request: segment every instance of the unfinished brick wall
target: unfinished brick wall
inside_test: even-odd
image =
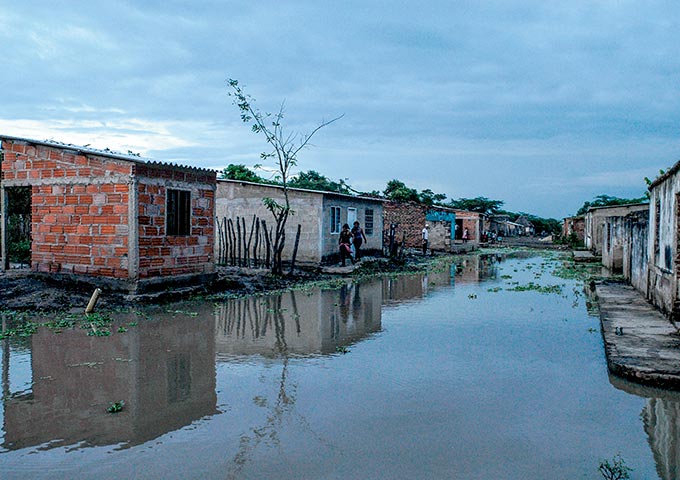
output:
[[[66,150],[22,143],[3,142],[4,158],[2,165],[3,182],[10,185],[32,185],[32,269],[41,272],[85,274],[118,278],[128,278],[128,180],[133,164],[79,154]]]
[[[214,272],[213,254],[215,190],[216,172],[202,169],[144,162],[132,158],[96,153],[71,146],[45,144],[28,140],[2,138],[2,191],[16,187],[31,187],[32,232],[31,247],[31,269],[40,272],[97,276],[104,287],[102,278],[112,279],[108,286],[139,291],[144,279],[178,281],[182,275],[202,275]],[[190,192],[190,228],[185,235],[166,235],[166,193],[169,188]],[[126,282],[114,285],[119,280]]]
[[[199,170],[170,170],[164,165],[136,165],[138,201],[139,273],[140,278],[210,273],[214,271],[213,257],[214,231],[215,183],[214,174]],[[191,195],[191,229],[189,235],[166,235],[166,214],[167,192],[168,188],[189,191]]]
[[[422,230],[426,223],[427,206],[410,202],[405,203],[391,202],[384,203],[384,231],[389,233],[391,224],[398,224],[396,232],[396,240],[400,242],[405,234],[405,246],[411,248],[422,248]]]

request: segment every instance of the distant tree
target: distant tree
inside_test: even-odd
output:
[[[430,189],[425,189],[420,192],[419,197],[420,202],[427,205],[433,205],[437,203],[440,203],[447,198],[445,194],[439,194],[435,193]]]
[[[623,198],[603,194],[595,197],[593,201],[586,201],[581,208],[577,211],[576,215],[584,215],[590,208],[597,207],[621,205],[643,203],[649,200],[646,196],[631,199]]]
[[[512,215],[511,213],[511,217],[516,215],[518,217],[523,216],[529,220],[534,226],[534,229],[537,234],[544,232],[551,234],[559,234],[562,229],[562,224],[559,220],[551,218],[545,218],[522,212]]]
[[[267,181],[245,166],[241,164],[230,164],[220,172],[219,177],[223,179],[228,179],[245,181],[257,183],[267,183]]]
[[[233,99],[233,104],[238,108],[242,122],[250,125],[252,131],[257,134],[263,134],[272,151],[259,154],[262,160],[273,159],[278,169],[278,180],[283,188],[284,200],[283,205],[270,198],[265,198],[264,203],[275,219],[275,232],[274,236],[272,273],[278,275],[283,274],[282,259],[282,254],[285,244],[285,229],[288,218],[291,212],[288,190],[288,185],[291,175],[291,169],[296,166],[298,153],[309,144],[312,137],[322,128],[340,119],[342,115],[329,121],[323,121],[308,134],[292,133],[285,133],[282,123],[284,116],[284,106],[283,102],[277,114],[263,113],[253,105],[254,99],[244,91],[237,80],[231,79],[227,82],[231,90],[229,94]]]
[[[388,199],[399,202],[406,202],[410,201],[417,202],[421,200],[417,190],[406,186],[404,183],[397,179],[393,179],[388,182],[383,193]]]
[[[317,190],[350,194],[351,192],[344,180],[336,182],[329,179],[325,176],[313,170],[308,170],[310,171],[300,173],[290,179],[288,184],[290,187]]]
[[[452,200],[446,205],[453,208],[470,211],[493,214],[496,213],[500,213],[504,202],[500,200],[492,200],[485,197],[477,197],[473,198],[460,198],[456,200]]]

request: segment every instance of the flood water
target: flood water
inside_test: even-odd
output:
[[[608,376],[597,317],[588,314],[581,284],[552,275],[560,262],[556,255],[470,256],[427,275],[385,277],[331,289],[318,288],[221,302],[183,303],[138,313],[120,314],[110,337],[88,336],[84,329],[65,329],[60,333],[44,328],[26,339],[2,340],[2,429],[0,433],[0,478],[270,479],[599,479],[598,463],[620,453],[636,479],[679,479],[680,396],[634,385]],[[122,412],[106,413],[111,402],[125,401]]]

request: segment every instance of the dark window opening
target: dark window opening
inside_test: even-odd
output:
[[[191,229],[191,197],[189,191],[167,189],[166,220],[166,235],[185,236],[190,235]]]
[[[374,231],[374,210],[366,208],[365,212],[364,225],[364,233],[368,236],[373,235]]]

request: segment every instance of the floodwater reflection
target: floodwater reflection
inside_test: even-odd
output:
[[[214,323],[165,313],[157,316],[155,320],[142,321],[124,333],[113,332],[110,337],[88,336],[82,329],[66,330],[59,334],[43,328],[31,337],[31,387],[23,392],[9,393],[9,378],[4,384],[8,394],[4,396],[4,441],[1,447],[11,450],[46,444],[46,448],[75,445],[88,446],[119,444],[124,447],[140,444],[186,425],[197,419],[216,412],[214,348]],[[109,403],[125,401],[125,409],[115,415],[107,413]]]
[[[382,281],[376,280],[354,284],[349,282],[335,290],[316,289],[309,291],[291,291],[278,295],[270,295],[233,299],[218,306],[216,310],[216,350],[218,359],[246,355],[279,356],[288,354],[297,355],[326,354],[333,353],[340,347],[345,347],[381,329]]]
[[[648,441],[653,453],[659,477],[664,480],[680,480],[680,392],[663,390],[635,384],[611,375],[609,380],[615,388],[648,400],[640,415],[644,426],[644,430],[648,436]]]

